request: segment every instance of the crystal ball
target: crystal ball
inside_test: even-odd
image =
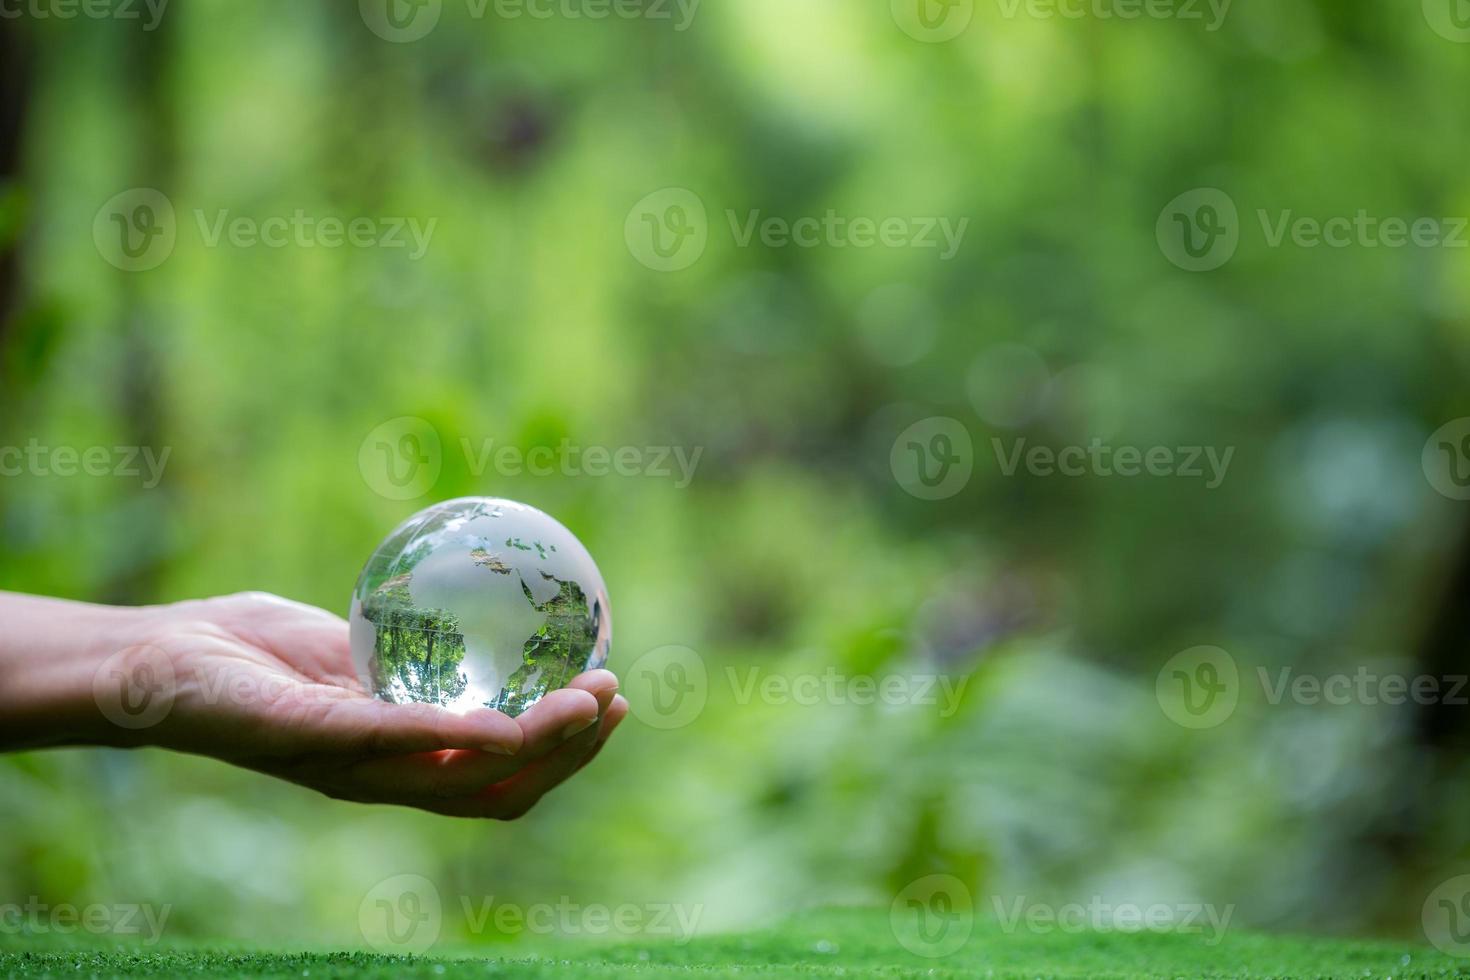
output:
[[[372,555],[357,582],[349,615],[351,650],[360,681],[380,698],[394,703],[432,703],[459,711],[485,706],[515,716],[581,672],[603,666],[609,654],[612,627],[604,581],[590,554],[570,531],[546,513],[524,504],[489,498],[465,498],[442,503],[418,513],[394,530]]]

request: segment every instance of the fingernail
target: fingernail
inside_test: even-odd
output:
[[[515,755],[515,750],[500,744],[488,744],[482,747],[484,752],[504,756],[511,756]]]
[[[593,718],[575,721],[570,724],[563,730],[562,735],[563,740],[569,739],[578,734],[586,730],[598,722],[598,718],[594,717]]]

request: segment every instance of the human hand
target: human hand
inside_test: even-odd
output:
[[[0,621],[36,622],[47,619],[78,631],[87,641],[65,651],[28,677],[24,654],[18,661],[0,639],[0,669],[22,682],[0,697],[0,748],[8,744],[69,744],[154,745],[212,757],[300,784],[342,800],[404,805],[450,816],[516,819],[595,756],[629,710],[613,674],[601,669],[578,676],[567,689],[552,692],[515,720],[488,708],[460,714],[430,705],[392,705],[364,693],[354,671],[345,621],[321,610],[257,592],[137,610],[121,610],[0,595]],[[38,732],[48,718],[71,731]]]

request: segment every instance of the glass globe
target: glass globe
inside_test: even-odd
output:
[[[589,553],[569,530],[542,511],[516,502],[486,498],[466,498],[445,502],[418,513],[398,527],[371,556],[358,581],[349,613],[351,649],[360,680],[379,697],[395,703],[427,702],[459,710],[485,706],[515,716],[581,672],[605,664],[612,639],[609,605],[603,579]]]

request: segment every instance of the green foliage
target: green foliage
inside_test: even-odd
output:
[[[413,603],[409,588],[411,574],[406,573],[387,580],[363,600],[363,616],[376,628],[375,655],[369,666],[375,691],[392,691],[399,700],[447,703],[461,695],[469,682],[460,667],[465,655],[465,642],[456,616],[442,610],[420,608]]]
[[[558,582],[559,593],[545,603],[537,604],[528,586],[522,581],[522,589],[528,603],[546,616],[546,621],[526,642],[522,654],[522,666],[513,673],[507,683],[503,703],[494,706],[515,716],[525,709],[529,689],[542,690],[549,684],[551,689],[562,687],[582,670],[587,651],[595,646],[597,635],[597,618],[581,588],[575,582]]]
[[[612,598],[623,692],[640,707],[654,696],[643,655],[674,644],[698,653],[709,696],[683,727],[659,728],[633,715],[595,763],[512,827],[335,803],[252,773],[165,753],[57,752],[0,760],[0,898],[165,900],[178,906],[170,935],[357,943],[357,904],[379,880],[408,871],[475,894],[705,902],[724,924],[743,925],[815,903],[886,903],[915,876],[947,870],[982,888],[1087,896],[1101,886],[1238,903],[1240,921],[1273,928],[1418,934],[1424,897],[1463,862],[1470,800],[1467,754],[1424,749],[1413,707],[1270,704],[1256,691],[1218,729],[1182,730],[1159,711],[1154,681],[1171,655],[1200,643],[1229,649],[1247,679],[1258,670],[1350,671],[1377,658],[1408,673],[1466,514],[1426,484],[1419,457],[1429,433],[1464,409],[1470,361],[1470,251],[1272,246],[1257,216],[1450,216],[1470,213],[1470,128],[1463,124],[1470,49],[1435,33],[1418,2],[1239,0],[1217,32],[1180,20],[1030,17],[1027,4],[978,2],[963,36],[929,45],[898,29],[888,0],[734,0],[704,3],[688,32],[653,20],[504,18],[447,0],[431,35],[398,45],[369,32],[353,2],[197,0],[169,5],[159,32],[83,16],[20,22],[36,52],[19,190],[6,187],[3,226],[22,216],[19,313],[0,330],[0,444],[171,449],[165,478],[0,476],[0,588],[144,604],[261,588],[345,614],[357,574],[386,531],[431,502],[474,493],[521,499],[559,517],[597,557]],[[1004,474],[991,447],[1087,445],[1095,438],[1117,445],[1234,447],[1229,479],[1213,491],[1190,479]],[[937,216],[972,219],[953,259],[906,247],[776,249],[732,235],[752,211],[793,221],[833,209],[846,217]],[[438,220],[429,249],[267,247],[208,240],[218,216],[261,222],[300,211],[312,217]],[[91,233],[102,203],[130,187],[156,187],[174,202],[178,242],[158,269],[126,274],[102,259]],[[1218,186],[1240,207],[1239,253],[1211,273],[1180,270],[1159,248],[1155,222],[1176,194]],[[973,435],[975,471],[963,491],[941,502],[913,499],[894,482],[889,451],[907,425],[952,416]],[[707,251],[680,273],[650,270],[629,250],[624,225],[637,201],[665,186],[695,192],[709,211]],[[772,700],[761,684],[827,673],[880,677],[938,673],[964,687],[953,708]],[[499,468],[498,451],[556,446],[702,449],[693,480]],[[393,499],[358,466],[374,428],[403,415],[424,419],[441,438],[438,480],[418,499]],[[453,622],[397,619],[377,647],[386,679],[443,691],[462,680]],[[583,611],[564,591],[521,669],[559,670]],[[1040,951],[1039,974],[1070,968]]]
[[[375,656],[369,667],[376,690],[391,692],[396,700],[447,703],[462,695],[469,681],[461,666],[466,655],[466,642],[459,619],[448,611],[417,606],[410,592],[411,572],[394,576],[378,585],[363,601],[363,617],[375,626]],[[541,691],[562,687],[583,669],[587,651],[595,646],[598,620],[581,588],[574,582],[558,582],[558,594],[539,605],[524,580],[520,587],[527,603],[544,617],[544,623],[523,645],[520,667],[511,674],[500,697],[488,701],[485,706],[517,716]],[[477,565],[499,575],[520,574],[482,548],[471,553],[470,558]]]

